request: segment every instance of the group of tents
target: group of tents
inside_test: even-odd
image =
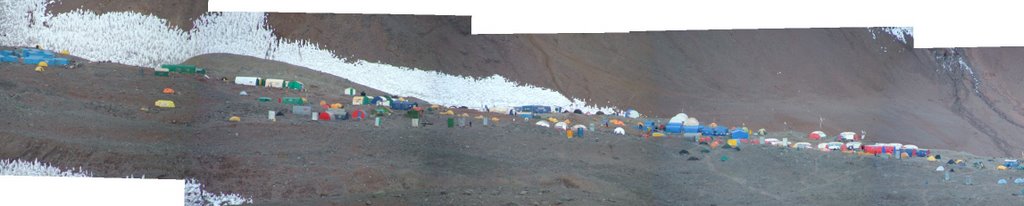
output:
[[[234,84],[253,86],[258,86],[274,88],[285,88],[295,90],[300,90],[300,91],[304,89],[304,84],[299,81],[288,81],[281,79],[275,79],[256,77],[236,76],[234,80]]]
[[[46,67],[53,66],[65,66],[69,64],[70,60],[66,58],[56,57],[57,53],[39,48],[21,48],[14,50],[0,50],[0,62],[9,63],[20,63],[37,66],[35,70],[40,72],[44,71]],[[64,50],[58,54],[64,55],[68,55],[68,51]]]

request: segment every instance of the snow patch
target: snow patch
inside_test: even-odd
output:
[[[39,161],[5,160],[0,160],[0,176],[41,176],[64,177],[92,177],[92,174],[79,168],[75,169],[64,170]],[[203,190],[203,185],[193,178],[188,178],[185,184],[185,205],[238,205],[246,203],[252,203],[251,199],[243,197],[237,194],[228,194],[218,193],[216,194]],[[129,179],[135,177],[125,177]]]
[[[394,95],[416,97],[432,103],[448,106],[464,106],[482,110],[484,105],[491,107],[511,107],[525,105],[539,105],[558,106],[593,113],[600,111],[613,114],[616,108],[591,106],[581,99],[571,98],[551,89],[515,82],[498,75],[482,78],[472,78],[360,60],[353,63],[349,63],[313,42],[288,40],[277,37],[266,24],[266,15],[262,13],[250,13],[230,12],[204,14],[194,21],[195,28],[187,32],[171,26],[164,19],[134,12],[111,12],[100,15],[90,11],[80,10],[53,15],[46,14],[46,0],[0,1],[0,34],[0,45],[30,47],[38,44],[48,48],[68,49],[71,53],[92,61],[108,61],[135,66],[154,67],[166,63],[178,63],[194,56],[213,53],[227,53],[268,59],[305,67],[347,79]]]
[[[912,27],[883,27],[885,28],[881,28],[881,30],[891,35],[895,38],[901,42],[905,44],[908,44],[907,39],[909,37],[913,37],[913,31]]]

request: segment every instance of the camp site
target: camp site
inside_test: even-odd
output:
[[[0,15],[13,23],[1,27],[0,79],[0,141],[0,176],[76,176],[186,180],[186,205],[868,205],[1024,205],[1024,141],[1017,107],[1022,72],[1016,50],[954,49],[914,49],[891,33],[892,28],[786,29],[767,31],[697,31],[603,34],[470,35],[469,17],[277,14],[196,11],[189,16],[160,3],[123,2],[123,10],[97,10],[86,1],[64,1],[62,5],[30,0],[0,3],[0,8],[30,15]],[[105,44],[106,39],[116,39],[124,44]]]

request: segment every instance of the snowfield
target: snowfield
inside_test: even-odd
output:
[[[616,108],[588,106],[582,99],[570,98],[554,90],[515,82],[498,75],[482,78],[459,76],[360,60],[353,63],[349,63],[313,42],[295,41],[276,37],[266,25],[266,15],[262,13],[245,13],[233,12],[204,14],[194,22],[195,28],[187,32],[167,25],[166,20],[154,16],[131,12],[113,12],[100,15],[83,9],[59,14],[47,14],[44,6],[54,2],[41,0],[0,1],[0,33],[7,34],[0,37],[0,45],[26,47],[38,45],[57,50],[66,48],[73,54],[92,61],[108,61],[136,66],[153,67],[167,63],[179,63],[191,57],[211,53],[227,53],[268,59],[305,67],[347,79],[394,95],[416,97],[432,103],[448,106],[465,106],[481,110],[484,106],[495,107],[509,107],[527,105],[560,106],[572,110],[577,108],[587,112],[615,113]]]
[[[0,176],[42,176],[65,177],[92,177],[92,174],[80,168],[76,170],[74,168],[67,170],[62,170],[47,164],[36,161],[8,160],[0,160]],[[245,203],[252,203],[251,199],[235,194],[216,194],[205,191],[200,183],[196,179],[188,178],[185,184],[185,205],[239,205]],[[125,177],[129,179],[135,177]]]

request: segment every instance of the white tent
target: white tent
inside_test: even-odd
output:
[[[537,122],[536,121],[535,125],[546,127],[551,127],[550,123],[548,121],[544,120],[541,120]]]
[[[906,149],[915,149],[913,150],[920,149],[915,145],[903,145],[903,147],[901,148]]]
[[[817,148],[824,151],[828,149],[828,143],[819,143],[817,146]]]
[[[284,84],[285,81],[282,79],[266,79],[265,82],[265,87],[279,88],[283,88]]]
[[[248,93],[246,91],[242,91],[238,94],[241,96],[248,96]]]
[[[683,124],[685,126],[698,126],[700,124],[698,120],[697,119],[693,117],[689,117]]]
[[[617,127],[614,129],[614,133],[616,134],[625,135],[625,130],[621,127]]]
[[[254,86],[256,86],[259,78],[257,77],[250,77],[236,76],[234,82],[236,84]]]
[[[575,131],[581,128],[584,130],[587,130],[587,127],[583,125],[579,124],[573,126],[570,128],[574,131]]]
[[[557,128],[562,129],[562,130],[566,130],[568,127],[567,123],[563,122],[559,122],[554,125],[556,129]]]
[[[625,112],[625,117],[632,118],[638,118],[640,117],[640,113],[635,110],[632,110],[632,109]]]
[[[941,171],[939,172],[944,171],[945,171],[945,168],[944,167],[940,165],[940,166],[937,167],[935,171]]]
[[[862,143],[860,142],[850,142],[846,144],[847,149],[852,150],[857,150],[861,148]]]
[[[687,114],[683,113],[678,113],[670,119],[668,123],[670,124],[675,123],[683,124],[685,121],[689,119],[689,117]]]
[[[791,147],[796,148],[807,149],[811,148],[811,144],[807,142],[797,142]]]
[[[355,96],[357,93],[356,89],[351,87],[349,87],[345,89],[344,88],[343,93],[344,95],[353,96]]]
[[[854,140],[854,136],[857,134],[853,132],[844,132],[840,133],[841,140],[850,140],[850,141]]]

